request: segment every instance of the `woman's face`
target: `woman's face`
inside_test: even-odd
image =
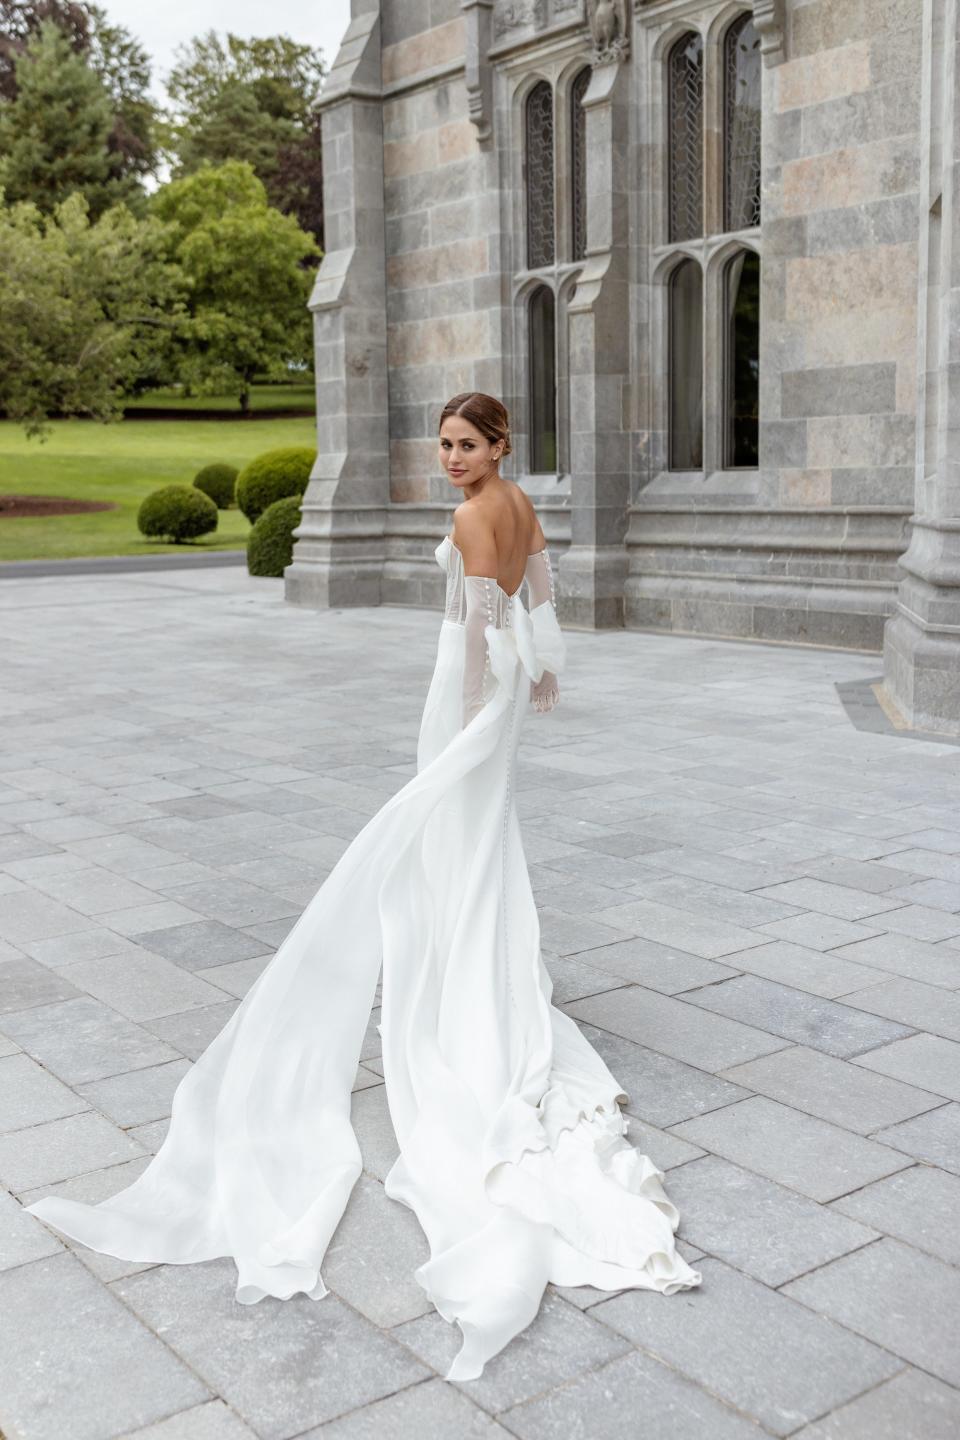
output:
[[[502,442],[491,442],[470,422],[463,417],[451,416],[444,420],[440,430],[439,451],[440,463],[454,487],[465,489],[480,482],[490,474],[496,471],[502,449]]]

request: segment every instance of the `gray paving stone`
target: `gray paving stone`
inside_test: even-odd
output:
[[[565,1008],[574,1018],[588,1021],[600,1028],[647,1045],[651,1049],[710,1071],[716,1071],[783,1047],[784,1041],[758,1029],[687,1003],[637,986],[581,1000]]]
[[[910,1164],[906,1157],[889,1148],[851,1134],[837,1126],[759,1095],[673,1127],[673,1132],[714,1153],[822,1202],[832,1199]]]
[[[855,1058],[854,1063],[879,1072],[914,1083],[931,1092],[949,1099],[960,1100],[960,1043],[936,1036],[919,1033]]]
[[[87,961],[78,961],[58,972],[80,990],[85,991],[132,1021],[150,1020],[215,1003],[223,998],[224,990],[196,975],[186,973],[166,959],[141,950],[131,950],[120,954]]]
[[[479,1406],[494,1414],[561,1384],[626,1352],[629,1345],[619,1336],[554,1293],[545,1293],[538,1315],[504,1350],[487,1362],[482,1376],[475,1381],[451,1382]],[[435,1311],[399,1326],[392,1331],[412,1352],[443,1376],[463,1342],[459,1327],[449,1324]]]
[[[960,885],[952,882],[932,879],[922,880],[915,879],[914,883],[901,886],[889,893],[909,904],[925,905],[953,913],[960,911]]]
[[[237,999],[223,1000],[223,1002],[144,1022],[143,1029],[165,1042],[166,1058],[174,1058],[176,1052],[192,1060],[197,1059],[228,1021],[239,1003]]]
[[[627,1113],[660,1127],[665,1127],[747,1097],[750,1092],[741,1085],[708,1073],[703,1070],[586,1023],[580,1023],[579,1028],[601,1056],[628,1097],[621,1105]]]
[[[194,1371],[213,1391],[240,1413],[262,1440],[284,1440],[423,1379],[430,1373],[401,1345],[375,1328],[332,1293],[316,1301],[302,1294],[285,1301],[264,1300],[255,1305],[238,1305],[235,1300],[236,1266],[229,1258],[189,1266],[165,1265],[113,1283],[110,1289]]]
[[[843,945],[836,951],[841,956],[889,973],[950,989],[960,987],[960,951],[955,950],[948,941],[932,944],[910,937],[887,933],[871,939]]]
[[[19,1044],[24,1050],[68,1085],[102,1078],[178,1058],[177,1052],[144,1028],[129,1021],[95,999],[85,996],[3,1016],[4,1033]]]
[[[94,928],[72,934],[38,941],[24,941],[24,949],[33,958],[49,968],[55,970],[78,961],[94,959],[123,952],[135,948],[131,940],[103,928]]]
[[[886,930],[933,942],[960,937],[960,915],[922,905],[907,904],[900,909],[875,918],[874,923]]]
[[[502,1421],[522,1440],[636,1440],[639,1433],[653,1440],[758,1440],[761,1433],[755,1424],[649,1354],[633,1351],[567,1384],[504,1412]]]
[[[876,1139],[895,1148],[902,1150],[918,1159],[960,1175],[960,1104],[940,1104],[937,1108],[925,1113],[877,1132]]]
[[[133,937],[139,946],[176,963],[181,968],[192,971],[272,953],[270,947],[246,931],[212,920],[200,920],[194,923],[140,933]]]
[[[5,1014],[76,997],[83,992],[65,976],[51,970],[31,958],[24,956],[4,961],[0,973],[0,1019]]]
[[[38,877],[32,882],[36,888],[80,914],[93,916],[152,903],[155,898],[151,892],[98,865],[91,865],[79,872]]]
[[[819,859],[803,862],[798,867],[805,876],[856,889],[882,894],[910,882],[909,872],[898,870],[894,864],[884,864],[878,861],[859,861],[846,857],[831,855]]]
[[[699,1264],[704,1281],[697,1289],[662,1298],[630,1291],[594,1307],[590,1312],[665,1363],[707,1387],[714,1394],[756,1420],[775,1435],[790,1435],[799,1425],[852,1398],[900,1368],[896,1358],[792,1302],[784,1291],[777,1292],[709,1257]]]
[[[274,957],[268,953],[251,959],[220,964],[193,972],[196,979],[203,981],[221,991],[242,998]]]
[[[838,997],[886,979],[885,972],[857,964],[831,952],[825,952],[784,941],[772,941],[768,944],[727,957],[727,962],[740,970],[829,999]],[[704,977],[703,983],[722,976]]]
[[[960,1393],[929,1375],[913,1369],[904,1369],[897,1375],[819,1421],[797,1432],[796,1440],[953,1440],[960,1431]]]
[[[32,1440],[105,1440],[172,1414],[211,1397],[205,1384],[69,1253],[63,1253],[0,1273],[0,1414],[12,1437],[24,1436]],[[107,1383],[122,1375],[122,1385]]]
[[[360,1146],[364,1171],[382,1183],[399,1152],[387,1103],[385,1086],[378,1086],[353,1093],[351,1105],[351,1120]]]
[[[301,1436],[297,1440],[415,1440],[418,1436],[431,1440],[506,1440],[510,1433],[488,1414],[474,1405],[467,1396],[438,1378],[416,1384]]]
[[[0,1188],[0,1272],[60,1252],[63,1248],[62,1242],[35,1217],[25,1212],[21,1203],[4,1190]]]
[[[618,978],[643,985],[666,994],[673,994],[737,974],[735,968],[641,938],[632,938],[587,951],[587,964]]]
[[[97,920],[120,935],[129,937],[154,928],[165,928],[180,924],[195,923],[198,917],[196,912],[172,901],[157,901],[154,896],[155,903],[98,914]]]
[[[876,893],[809,878],[789,881],[763,889],[757,893],[773,900],[814,912],[852,921],[875,917],[884,912],[898,908],[901,902]]]
[[[863,1135],[942,1105],[940,1097],[885,1075],[871,1073],[842,1059],[798,1045],[723,1071],[725,1078],[759,1093]]]
[[[0,1060],[0,1133],[8,1133],[89,1109],[90,1105],[24,1053],[15,1053]]]
[[[840,1057],[850,1056],[903,1037],[911,1027],[873,1017],[854,1007],[852,1002],[843,1004],[752,975],[741,975],[727,981],[684,994],[684,1000],[718,1013]]]
[[[133,1432],[129,1431],[118,1440],[257,1440],[255,1433],[232,1411],[220,1400],[212,1400],[207,1403],[184,1410],[164,1420]]]
[[[865,924],[858,924],[831,916],[818,914],[812,911],[764,925],[763,932],[769,937],[774,937],[815,950],[829,951],[843,945],[849,945],[881,933],[878,927]]]
[[[844,1211],[853,1218],[849,1224],[836,1225],[839,1215],[790,1189],[710,1154],[677,1168],[669,1180],[669,1195],[680,1211],[682,1234],[699,1248],[774,1288],[877,1237],[866,1215],[858,1225],[853,1211]]]
[[[53,1120],[0,1136],[0,1182],[15,1192],[121,1162],[141,1154],[141,1147],[125,1133],[96,1112],[87,1111]]]
[[[78,1085],[77,1092],[85,1101],[122,1127],[140,1125],[169,1116],[174,1091],[191,1066],[185,1059],[177,1059],[161,1065],[141,1068],[126,1074]]]
[[[942,988],[903,978],[896,978],[861,991],[853,992],[845,997],[846,1004],[949,1039],[960,1041],[960,994],[945,992]]]
[[[551,998],[553,1004],[558,1006],[590,995],[618,988],[624,983],[616,976],[569,956],[545,956],[545,964],[553,983]]]
[[[539,912],[541,940],[544,947],[558,955],[583,954],[583,958],[589,963],[589,953],[595,948],[627,938],[625,929],[598,922],[594,917],[585,920],[548,907],[540,907]]]
[[[0,937],[20,947],[25,941],[38,940],[94,928],[95,922],[88,916],[70,908],[47,896],[31,889],[25,889],[6,896],[0,912]]]
[[[428,1243],[412,1210],[387,1197],[380,1182],[367,1175],[361,1175],[353,1189],[345,1212],[327,1250],[322,1272],[326,1285],[378,1326],[385,1329],[424,1314],[435,1307],[415,1279],[413,1271],[430,1257]]]
[[[956,1223],[960,1212],[960,1177],[926,1165],[918,1165],[869,1185],[833,1202],[832,1209],[956,1265],[960,1265],[960,1226]]]
[[[707,959],[716,959],[764,943],[764,937],[746,928],[719,920],[713,915],[695,915],[678,908],[639,899],[594,913],[594,921],[614,927],[629,935],[639,936],[689,952]]]
[[[635,883],[631,888],[640,898],[665,905],[672,905],[697,915],[717,918],[737,926],[754,927],[799,913],[797,907],[779,903],[754,893],[749,893],[685,876],[652,872]]]
[[[956,1269],[900,1241],[885,1238],[787,1284],[782,1291],[905,1360],[955,1386],[960,1382],[960,1292]]]

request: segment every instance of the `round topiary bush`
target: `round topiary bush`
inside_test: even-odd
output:
[[[293,532],[301,520],[301,500],[299,495],[284,498],[270,504],[255,522],[248,538],[247,551],[248,573],[258,576],[282,577],[284,570],[292,561],[294,543]]]
[[[236,484],[236,502],[251,523],[256,522],[269,505],[280,499],[292,496],[303,496],[315,458],[315,451],[307,447],[283,447],[266,452],[252,460],[239,474]]]
[[[137,521],[140,531],[149,538],[168,539],[176,543],[191,540],[215,530],[218,522],[218,508],[209,496],[187,485],[170,485],[154,492],[145,498],[138,511]]]
[[[193,481],[194,487],[204,493],[212,499],[219,509],[224,510],[228,508],[234,503],[236,482],[239,472],[236,467],[220,463],[215,463],[206,466],[199,471]]]

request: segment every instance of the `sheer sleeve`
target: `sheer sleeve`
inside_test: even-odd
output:
[[[546,547],[540,551],[528,556],[525,574],[528,590],[529,609],[532,613],[540,606],[548,603],[555,618],[555,584],[548,550]],[[530,698],[538,712],[545,713],[553,708],[559,701],[559,688],[557,674],[545,668],[539,681],[531,681]]]
[[[495,624],[497,583],[494,579],[481,576],[464,576],[465,624],[462,724],[465,728],[484,705],[490,672],[490,662],[485,632],[487,624]]]

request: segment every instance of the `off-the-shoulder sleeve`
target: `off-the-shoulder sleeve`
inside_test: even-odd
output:
[[[525,576],[528,592],[529,610],[535,633],[542,642],[537,648],[546,653],[557,652],[551,663],[557,666],[555,670],[544,668],[539,680],[531,681],[530,698],[535,708],[542,713],[549,712],[559,701],[559,688],[557,674],[562,664],[563,646],[556,614],[555,582],[547,547],[527,557]]]
[[[490,660],[485,632],[487,625],[495,623],[497,582],[493,578],[480,576],[464,576],[465,626],[462,726],[466,726],[480,710],[485,702],[490,672]]]

